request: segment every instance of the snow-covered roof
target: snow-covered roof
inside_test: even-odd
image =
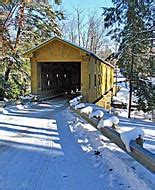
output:
[[[57,40],[63,42],[72,46],[85,52],[89,55],[93,56],[94,57],[99,60],[105,64],[109,66],[114,67],[113,65],[106,61],[102,59],[92,52],[84,48],[69,41],[68,40],[57,37],[53,37],[47,40],[41,44],[34,47],[24,53],[24,55],[35,52],[37,50],[51,42],[55,40]]]

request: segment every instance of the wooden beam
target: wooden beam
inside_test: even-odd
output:
[[[97,127],[99,120],[95,119],[92,119],[88,117],[89,116],[83,113],[79,113],[81,112],[79,110],[75,110],[72,106],[71,108],[72,110],[84,119],[94,127],[100,131],[100,132],[114,143],[128,154],[140,163],[150,171],[155,174],[155,154],[154,154],[143,148],[134,141],[131,141],[130,144],[131,152],[129,152],[127,151],[125,146],[120,137],[120,134],[116,131],[108,127],[104,127],[100,129],[97,128]]]

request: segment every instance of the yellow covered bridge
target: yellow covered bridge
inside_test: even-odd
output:
[[[54,37],[49,40],[34,48],[28,51],[25,55],[30,58],[31,66],[31,93],[43,97],[51,97],[63,93],[80,92],[83,97],[83,101],[92,102],[96,102],[104,107],[109,108],[111,100],[113,88],[113,75],[114,67],[109,63],[101,59],[91,52],[85,49],[63,39],[56,37]]]

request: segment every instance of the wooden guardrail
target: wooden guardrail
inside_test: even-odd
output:
[[[145,167],[150,171],[155,174],[155,154],[154,154],[150,152],[144,148],[143,148],[138,144],[134,141],[131,141],[130,144],[131,152],[129,152],[127,151],[125,146],[120,137],[120,134],[116,131],[108,127],[104,127],[100,129],[97,128],[97,127],[99,120],[90,118],[86,114],[82,113],[78,110],[75,110],[72,106],[71,108],[72,110],[79,115],[94,127],[100,131],[100,132],[114,143],[123,150],[131,156]]]

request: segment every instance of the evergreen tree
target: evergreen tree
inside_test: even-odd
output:
[[[57,21],[61,19],[63,15],[57,11],[54,11],[51,6],[43,3],[37,4],[39,3],[26,3],[22,1],[14,1],[8,4],[2,4],[1,8],[6,17],[3,23],[3,36],[2,40],[3,46],[3,63],[2,65],[4,73],[4,85],[5,95],[9,98],[15,98],[26,93],[28,89],[30,80],[30,64],[28,60],[23,57],[23,53],[30,48],[41,43],[51,37],[56,35],[60,36],[61,34]]]
[[[138,104],[138,109],[142,109],[144,111],[150,110],[152,105],[152,93],[150,81],[149,79],[151,71],[151,63],[152,57],[151,59],[150,52],[152,43],[153,23],[153,19],[151,13],[151,6],[153,2],[152,0],[148,1],[144,0],[113,0],[114,7],[110,8],[103,8],[104,12],[103,12],[105,24],[105,27],[109,28],[108,35],[111,35],[111,38],[115,40],[120,44],[117,56],[118,60],[118,64],[122,71],[125,77],[127,77],[129,81],[130,90],[129,107],[129,112],[128,117],[130,117],[131,104],[132,94],[134,93],[138,98],[137,102]]]

